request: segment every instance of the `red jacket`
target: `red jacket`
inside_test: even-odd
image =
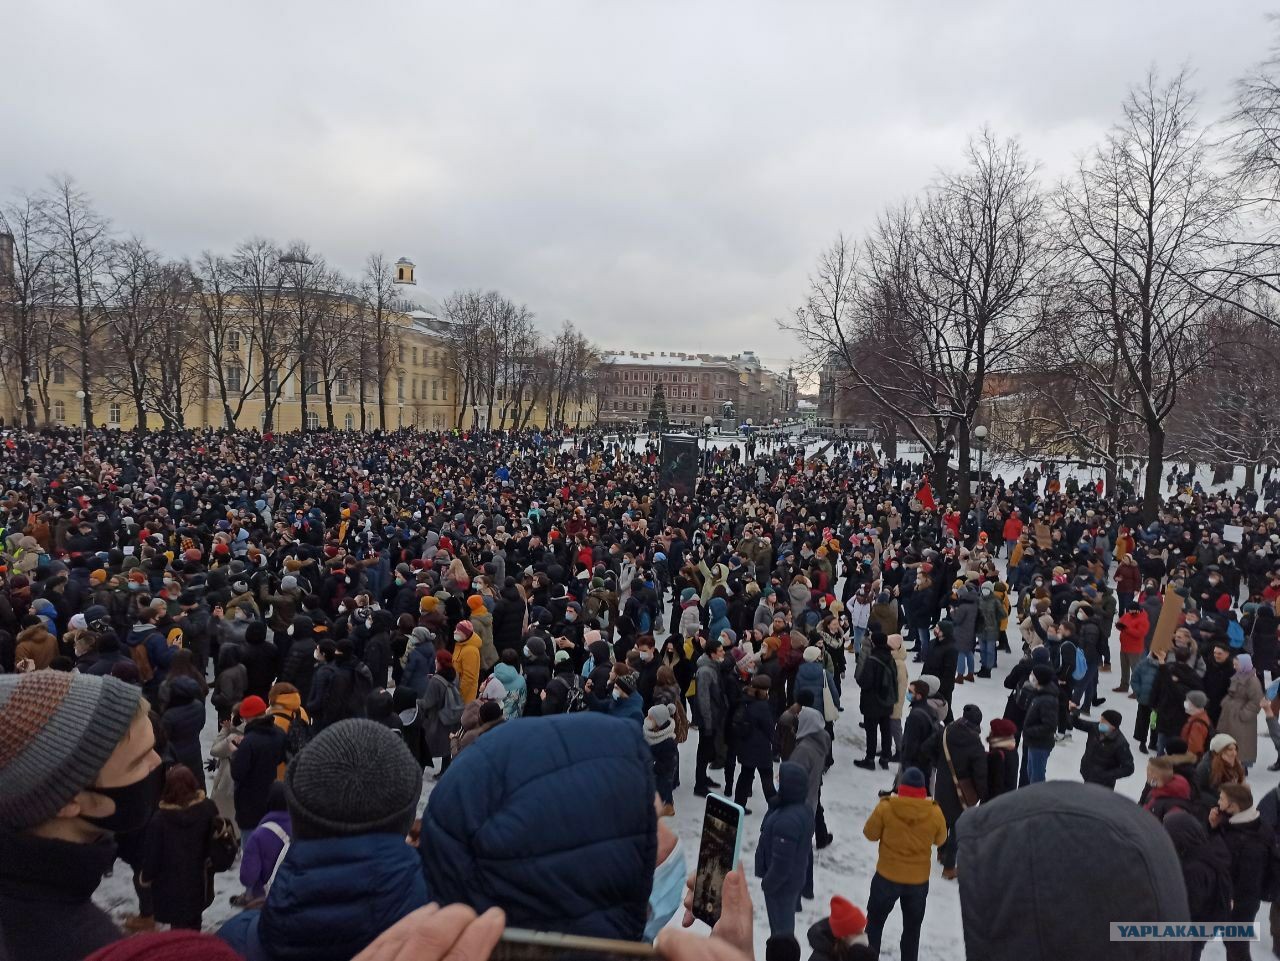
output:
[[[1017,540],[1023,529],[1023,522],[1017,515],[1011,515],[1005,522],[1003,528],[1003,539],[1007,541]]]
[[[1122,653],[1140,653],[1144,652],[1145,641],[1150,625],[1148,614],[1143,608],[1121,615],[1118,622],[1121,634],[1120,643],[1120,649]]]
[[[1140,588],[1142,580],[1141,569],[1135,564],[1130,565],[1120,564],[1117,568],[1114,576],[1117,593],[1137,593]]]

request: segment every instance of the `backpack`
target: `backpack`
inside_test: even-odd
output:
[[[1078,681],[1083,679],[1086,675],[1088,671],[1087,661],[1083,651],[1080,647],[1076,647],[1075,660],[1074,668],[1072,672],[1072,678]]]
[[[307,744],[311,738],[313,732],[311,723],[301,717],[301,711],[294,711],[291,716],[289,728],[286,733],[285,746],[285,759],[286,763],[292,760]]]
[[[577,677],[574,677],[573,682],[566,693],[564,701],[565,706],[564,713],[578,713],[589,709],[586,697],[586,693]]]
[[[230,869],[236,859],[240,846],[234,824],[224,817],[215,816],[211,823],[207,860],[207,866],[213,873],[220,873]]]
[[[445,688],[444,700],[440,706],[437,716],[438,722],[444,727],[450,729],[455,728],[460,724],[464,706],[458,688],[440,675],[433,675]]]
[[[647,634],[651,633],[652,621],[650,613],[647,606],[641,605],[639,609],[637,628],[638,634]]]
[[[1014,693],[1014,705],[1025,714],[1029,709],[1038,689],[1033,686],[1029,683],[1025,683]]]
[[[729,730],[736,742],[740,745],[749,738],[751,731],[750,721],[747,715],[745,704],[739,704],[733,711]]]

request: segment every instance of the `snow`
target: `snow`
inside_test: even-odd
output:
[[[826,915],[830,897],[838,893],[864,908],[878,853],[877,845],[862,838],[862,827],[878,799],[877,791],[891,787],[893,770],[870,772],[851,766],[866,750],[856,706],[856,691],[850,675],[845,682],[847,708],[836,725],[835,766],[826,773],[822,794],[827,824],[835,839],[831,846],[815,853],[814,878],[815,901],[807,901],[795,924],[805,958],[810,953],[804,935],[811,923]],[[920,958],[929,961],[953,961],[964,956],[958,883],[941,879],[941,866],[935,861],[921,937]],[[675,793],[676,816],[667,823],[678,834],[689,868],[696,859],[704,802],[693,795],[696,733],[691,733],[690,740],[681,747],[680,784]],[[1020,642],[1013,627],[1010,636],[1016,653],[1000,653],[994,677],[956,686],[953,704],[957,713],[970,702],[981,707],[985,729],[990,720],[1002,716],[1008,692],[1002,681],[1018,659]],[[750,874],[765,805],[756,783],[754,798],[747,804],[754,811],[746,819],[741,859],[748,872],[755,910],[756,957],[763,960],[768,928],[759,882]],[[120,919],[137,910],[128,867],[118,861],[115,873],[102,883],[94,899]],[[1099,694],[1107,699],[1103,709],[1118,709],[1124,717],[1122,732],[1129,738],[1135,720],[1136,701],[1109,690],[1119,682],[1118,630],[1110,640],[1115,670],[1099,675]],[[1078,731],[1072,740],[1059,743],[1051,753],[1049,778],[1079,781],[1079,766],[1086,738]],[[238,866],[217,877],[215,902],[204,914],[205,930],[214,930],[236,912],[227,899],[241,890],[235,879]],[[1280,774],[1265,770],[1275,755],[1260,720],[1259,760],[1249,774],[1255,799],[1280,784]],[[902,916],[896,909],[885,926],[881,957],[897,959]],[[1118,783],[1116,791],[1137,800],[1145,777],[1143,756],[1134,748],[1136,773]],[[1259,950],[1264,953],[1271,947],[1265,904],[1258,917],[1262,940]],[[218,724],[210,706],[203,739],[206,757]],[[1219,942],[1209,945],[1202,956],[1211,961],[1225,958],[1224,946]],[[421,806],[425,806],[433,785],[430,770],[425,778]],[[806,444],[806,452],[812,454],[827,442],[820,440]],[[911,677],[919,676],[921,665],[911,664]],[[1064,892],[1073,886],[1064,880]],[[694,930],[706,930],[699,921]],[[680,914],[671,923],[679,925]]]

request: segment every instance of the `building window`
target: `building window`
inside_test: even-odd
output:
[[[234,393],[240,392],[242,388],[243,370],[239,365],[228,365],[225,369],[225,379],[227,390]]]
[[[65,383],[65,377],[66,365],[60,358],[54,362],[53,371],[53,383],[57,384],[61,384]]]
[[[354,417],[352,413],[348,412],[344,418],[344,426],[347,431],[350,431],[354,429]]]
[[[397,377],[397,399],[403,401],[405,398],[405,382],[404,377]]]
[[[314,368],[303,367],[303,390],[306,395],[311,396],[317,395],[318,391],[318,374]]]
[[[241,348],[241,334],[237,331],[229,331],[226,335],[226,350],[238,354]]]
[[[403,344],[398,346],[398,362],[402,364],[405,362],[405,355],[406,353]]]
[[[416,377],[413,377],[411,383],[411,399],[417,400],[417,392],[418,382]]]
[[[345,369],[338,372],[336,380],[336,388],[339,396],[346,396],[350,394],[350,383],[349,374]]]
[[[119,425],[121,422],[121,405],[117,402],[113,402],[109,405],[108,412],[108,422],[112,425]]]
[[[438,380],[432,380],[432,395],[431,397],[432,401],[436,401],[438,398],[438,388],[439,384]]]
[[[418,363],[418,349],[416,346],[412,348],[412,362],[415,367]]]
[[[441,401],[448,401],[447,394],[447,382],[442,382],[441,387]]]
[[[314,410],[308,410],[306,418],[306,425],[307,429],[314,430],[318,429],[320,425],[319,414]]]
[[[55,420],[60,423],[65,422],[66,416],[65,402],[58,400],[53,403],[53,416]]]

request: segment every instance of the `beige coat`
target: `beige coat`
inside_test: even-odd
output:
[[[892,720],[901,721],[903,714],[905,695],[909,684],[907,656],[908,652],[905,646],[900,646],[892,652],[897,672],[897,680],[899,696],[891,715]]]

